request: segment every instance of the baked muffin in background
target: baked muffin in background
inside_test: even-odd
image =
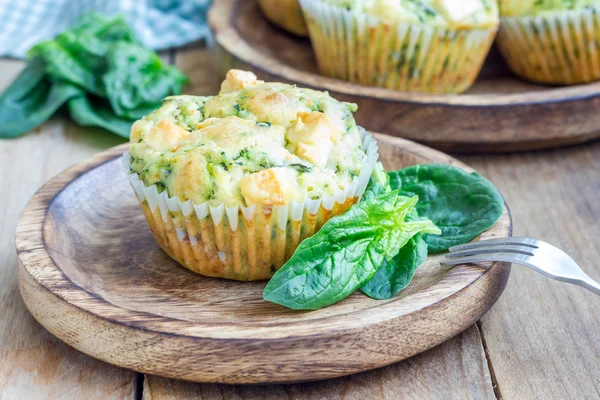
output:
[[[301,8],[297,0],[258,0],[259,7],[266,18],[274,24],[298,36],[304,37],[308,36],[308,31]]]
[[[356,124],[352,114],[357,105],[337,101],[326,93],[280,83],[263,83],[250,72],[230,70],[220,92],[215,97],[179,96],[166,98],[162,107],[132,125],[130,150],[122,159],[150,227],[158,243],[170,256],[189,269],[204,275],[239,280],[267,279],[289,259],[300,242],[313,234],[331,217],[345,212],[363,194],[378,157],[376,142]]]
[[[498,9],[496,0],[300,0],[309,29],[311,39],[320,71],[325,75],[353,82],[403,91],[431,93],[460,93],[468,90],[477,77],[496,34],[499,22]]]
[[[497,40],[499,49],[511,69],[519,76],[538,83],[561,84],[574,84],[588,82],[600,79],[600,0],[500,0],[501,25]]]

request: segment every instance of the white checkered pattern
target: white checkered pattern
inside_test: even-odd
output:
[[[95,11],[108,15],[120,14],[124,15],[139,39],[148,47],[157,50],[180,46],[205,37],[209,33],[206,21],[206,11],[212,0],[0,0],[0,56],[25,57],[27,50],[40,41],[51,38],[77,22],[81,16],[91,11]]]

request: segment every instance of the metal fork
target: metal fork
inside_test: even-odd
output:
[[[529,238],[518,237],[503,238],[479,241],[451,247],[442,265],[453,265],[469,263],[500,261],[519,264],[557,280],[578,285],[600,295],[600,284],[589,277],[567,253],[545,242]]]

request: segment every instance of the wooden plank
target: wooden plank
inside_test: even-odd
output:
[[[121,143],[121,139],[98,129],[82,129],[62,118],[55,118],[40,129],[14,140],[0,140],[0,181],[5,192],[0,198],[0,280],[0,304],[4,304],[0,316],[0,359],[3,366],[0,370],[0,399],[119,399],[134,398],[136,393],[135,374],[95,360],[63,344],[40,326],[26,309],[17,290],[16,263],[14,244],[14,228],[20,212],[36,189],[49,178],[70,165],[106,148]],[[11,60],[0,60],[0,92],[24,66],[23,62]]]
[[[499,301],[481,321],[485,341],[498,383],[499,392],[505,399],[600,398],[600,299],[592,293],[581,288],[552,280],[519,266],[514,266],[506,289]],[[512,155],[459,157],[488,177],[500,189],[511,209],[515,228],[514,235],[534,237],[556,245],[571,255],[592,278],[600,279],[600,173],[600,141],[592,144],[551,151]]]
[[[143,400],[232,399],[246,400],[295,399],[359,400],[364,399],[415,399],[419,398],[442,399],[461,399],[466,398],[495,399],[491,381],[477,327],[473,326],[460,335],[429,351],[399,363],[376,370],[340,378],[316,382],[285,385],[255,386],[209,384],[199,384],[174,380],[153,376],[145,376]]]

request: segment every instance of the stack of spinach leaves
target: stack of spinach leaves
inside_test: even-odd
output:
[[[428,254],[442,252],[452,246],[468,242],[495,224],[504,212],[504,201],[494,186],[480,175],[447,165],[425,164],[412,166],[386,175],[381,164],[375,171],[361,202],[353,206],[345,214],[331,218],[316,234],[302,242],[292,257],[271,279],[264,290],[264,299],[294,309],[317,309],[331,305],[345,298],[358,289],[373,299],[390,299],[410,283],[418,266],[424,262]]]
[[[98,14],[88,14],[74,27],[65,31],[52,40],[41,42],[31,49],[28,56],[30,61],[25,69],[0,97],[0,137],[17,137],[42,124],[64,105],[74,121],[85,126],[99,126],[128,139],[132,121],[140,118],[158,107],[165,96],[180,94],[187,77],[175,67],[164,64],[157,54],[143,47],[135,38],[128,24],[120,17],[109,18]]]

